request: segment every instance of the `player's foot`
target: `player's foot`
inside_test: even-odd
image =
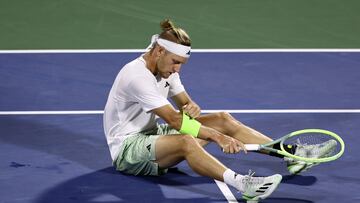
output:
[[[297,144],[296,150],[294,154],[294,155],[309,158],[322,158],[330,156],[334,153],[335,149],[336,149],[337,143],[335,140],[330,140],[320,144],[312,145],[307,145]],[[285,157],[284,159],[287,163],[287,167],[289,172],[292,174],[298,174],[305,171],[314,166],[318,165],[320,163],[314,163],[301,161],[290,158]]]
[[[254,173],[251,173],[251,171],[249,171],[249,175],[246,175],[242,177],[241,178],[239,183],[240,183],[239,187],[244,199],[250,202],[251,201],[258,201],[266,198],[274,192],[274,191],[278,186],[281,181],[282,177],[280,174],[276,174],[271,176],[265,177],[253,177]]]

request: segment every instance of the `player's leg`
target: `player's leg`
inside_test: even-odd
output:
[[[229,113],[221,112],[222,113],[209,114],[201,116],[196,119],[204,125],[211,127],[223,133],[241,141],[246,144],[261,144],[266,143],[272,141],[272,139],[257,131],[243,124],[232,117]],[[301,172],[305,171],[312,167],[318,164],[304,162],[287,158],[285,160],[287,164],[288,171],[292,174],[297,174]],[[295,154],[299,153],[311,155],[311,149],[315,146],[310,146],[300,147],[294,146],[290,151]],[[331,146],[332,142],[328,143],[324,143],[318,146],[325,146],[324,148],[330,150],[334,147]],[[321,147],[316,147],[316,151],[323,151],[323,154],[327,154],[326,150],[321,150]],[[280,158],[284,158],[284,157],[275,153],[270,153],[270,155],[275,156]],[[275,146],[273,147],[279,149],[280,145]]]
[[[163,132],[171,132],[178,133],[177,131],[171,129],[166,126],[162,126],[156,131],[140,133],[129,137],[124,140],[118,156],[114,163],[117,169],[118,170],[128,174],[139,175],[160,175],[166,172],[166,169],[177,164],[178,163],[183,160],[187,160],[189,164],[194,170],[196,172],[202,175],[214,178],[218,180],[222,180],[222,175],[226,169],[224,165],[223,165],[203,149],[200,141],[192,136],[176,134],[164,135]],[[156,133],[160,133],[162,135],[156,135]]]
[[[205,151],[196,139],[187,135],[170,135],[166,136],[161,136],[156,140],[155,149],[156,158],[155,162],[159,165],[160,168],[167,168],[175,165],[181,161],[186,160],[191,168],[200,175],[210,177],[217,180],[222,181],[234,187],[243,193],[243,197],[249,200],[253,200],[264,199],[270,195],[277,187],[281,181],[281,175],[277,174],[267,177],[252,177],[252,174],[244,176],[237,174],[225,166],[214,157]]]
[[[220,113],[207,114],[199,117],[196,119],[204,125],[215,129],[244,143],[245,144],[263,144],[272,141],[272,139],[261,133],[245,125],[231,116],[231,114],[224,112],[218,112]]]
[[[213,178],[218,180],[223,181],[223,174],[227,168],[215,158],[207,152],[195,138],[191,136],[185,135],[167,135],[165,136],[161,136],[156,140],[155,147],[156,160],[155,161],[159,166],[161,168],[168,168],[173,166],[184,160],[186,160],[191,168],[197,173],[201,175]]]

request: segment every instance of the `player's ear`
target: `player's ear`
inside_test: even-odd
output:
[[[165,48],[164,48],[160,46],[158,46],[157,57],[159,57],[163,55],[164,53],[165,55],[165,50],[166,52]]]

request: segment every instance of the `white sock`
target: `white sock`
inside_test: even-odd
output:
[[[224,172],[223,177],[225,183],[234,187],[238,190],[242,192],[243,191],[241,179],[242,179],[243,175],[238,174],[231,170],[232,169],[228,169]]]

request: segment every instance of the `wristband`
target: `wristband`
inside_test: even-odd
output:
[[[180,133],[190,135],[196,138],[198,135],[201,125],[201,123],[196,120],[192,118],[191,118],[183,112],[182,121],[181,129],[179,131]]]

